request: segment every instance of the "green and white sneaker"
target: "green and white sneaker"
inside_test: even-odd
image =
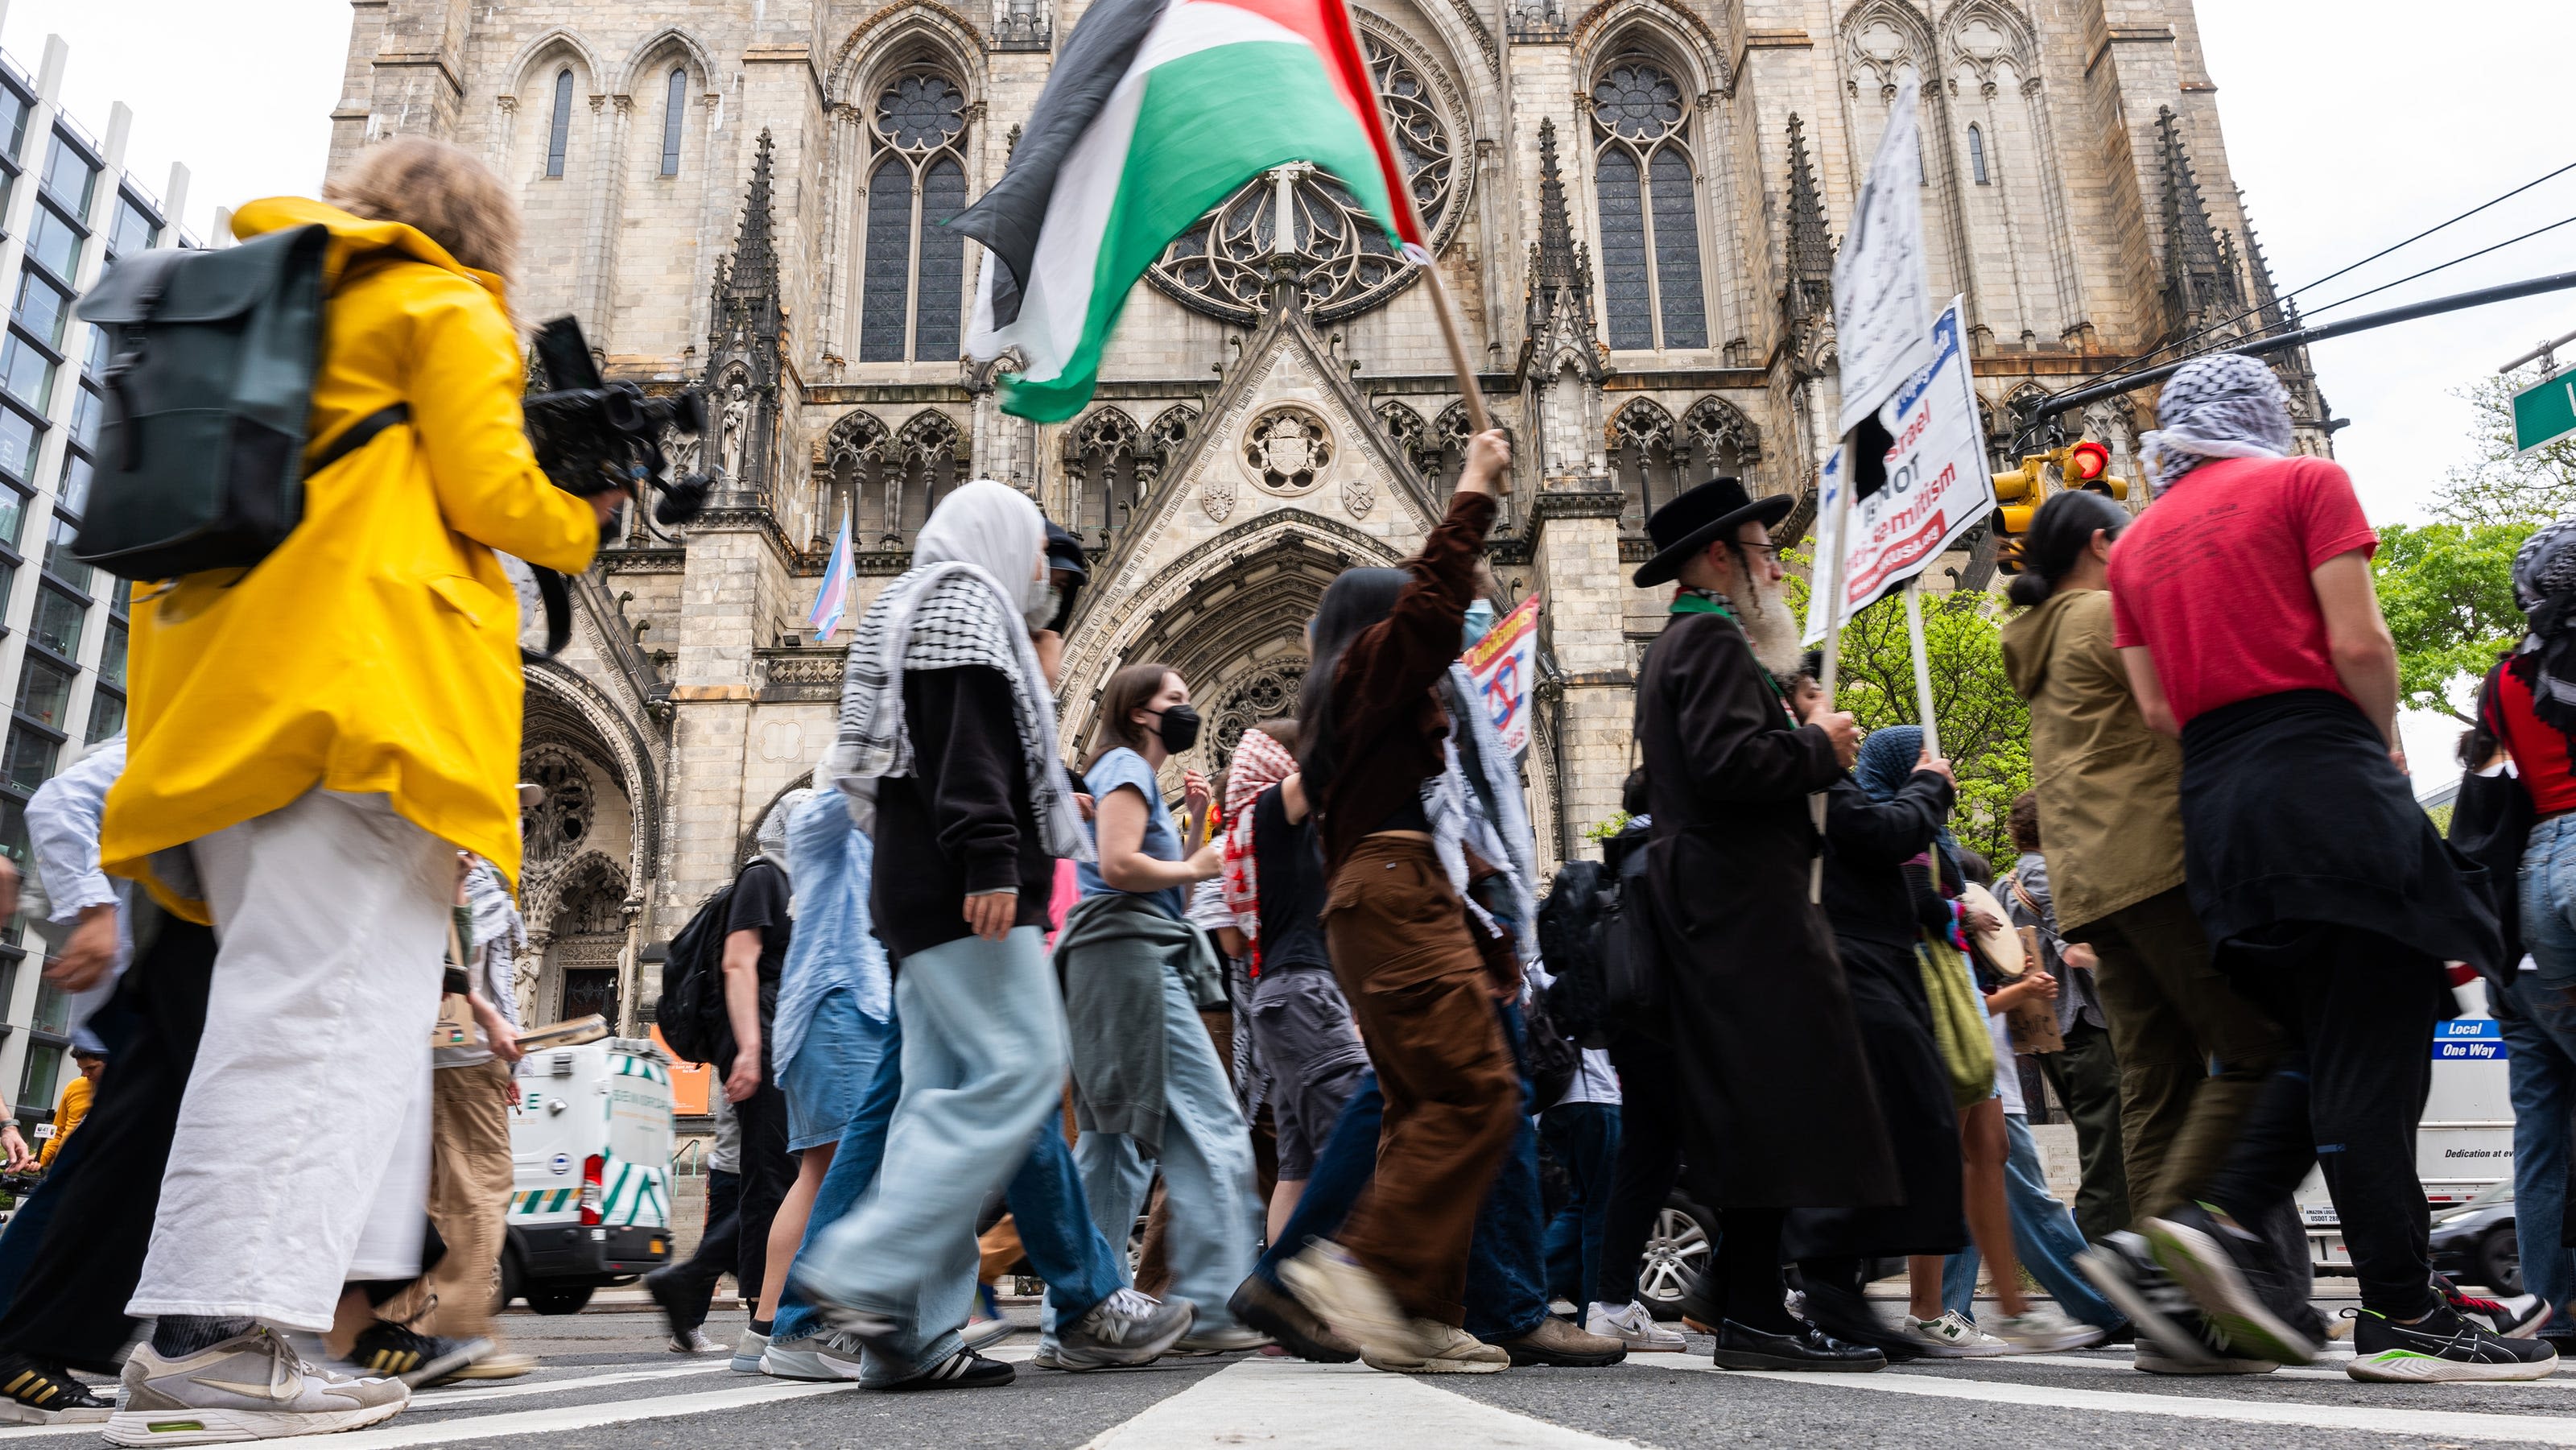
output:
[[[2003,1356],[2015,1352],[2010,1342],[1985,1332],[1966,1317],[1955,1312],[1946,1312],[1927,1321],[1909,1314],[1903,1319],[1902,1338],[1924,1356],[1936,1358],[1975,1358]]]
[[[2537,1338],[2516,1339],[2501,1337],[2443,1305],[2413,1324],[2402,1324],[2370,1310],[2346,1310],[2355,1319],[2354,1356],[2346,1368],[2352,1379],[2369,1382],[2423,1383],[2470,1381],[2527,1381],[2548,1378],[2560,1365],[2555,1349]]]
[[[117,1446],[200,1445],[332,1433],[374,1424],[396,1415],[410,1402],[410,1389],[398,1378],[350,1378],[306,1363],[277,1333],[263,1326],[188,1356],[166,1360],[147,1343],[135,1348],[122,1373],[123,1401],[108,1420],[104,1438]]]

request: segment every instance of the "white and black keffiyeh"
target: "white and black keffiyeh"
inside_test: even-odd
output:
[[[2513,669],[2530,689],[2537,718],[2576,739],[2576,513],[2564,515],[2535,531],[2518,550],[2511,571],[2518,602],[2526,614],[2528,634],[2514,652]]]
[[[915,753],[903,718],[903,671],[982,665],[999,671],[1009,682],[1032,808],[1047,851],[1056,856],[1092,860],[1091,848],[1065,787],[1054,703],[1022,619],[1031,586],[1021,580],[1034,569],[1043,535],[1044,518],[1025,495],[992,480],[974,480],[943,498],[916,539],[915,564],[870,605],[856,632],[845,670],[838,737],[822,764],[822,774],[848,797],[853,820],[873,837],[879,780],[913,774]]]
[[[1509,876],[1516,922],[1516,953],[1525,965],[1537,959],[1536,904],[1531,883],[1536,879],[1534,846],[1514,762],[1481,707],[1482,697],[1463,665],[1451,664],[1448,706],[1454,726],[1444,745],[1446,765],[1442,773],[1424,781],[1420,796],[1435,850],[1452,885],[1481,925],[1493,929],[1491,915],[1468,894],[1467,848]],[[1471,781],[1456,742],[1459,731],[1470,733],[1481,778]]]
[[[2199,465],[2221,458],[2286,458],[2294,447],[2288,393],[2272,370],[2254,357],[2229,353],[2196,359],[2176,371],[2166,383],[2155,406],[2160,427],[2141,435],[2138,448],[2158,494]]]

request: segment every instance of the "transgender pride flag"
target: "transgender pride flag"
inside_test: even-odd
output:
[[[817,643],[827,642],[840,623],[846,611],[854,579],[854,565],[848,516],[846,510],[821,586],[809,618]]]

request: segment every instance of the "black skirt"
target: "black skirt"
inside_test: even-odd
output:
[[[2300,925],[2330,923],[2381,935],[2438,961],[2465,961],[2490,974],[2508,970],[2495,917],[2484,898],[2486,871],[2443,840],[2389,756],[2385,742],[2355,704],[2333,691],[2306,690],[2256,697],[2206,713],[2186,725],[2180,793],[2189,897],[2221,962],[2282,941]]]
[[[1900,1182],[1903,1201],[1893,1206],[1792,1209],[1784,1228],[1784,1252],[1793,1259],[1852,1256],[1943,1255],[1963,1249],[1970,1240],[1963,1216],[1962,1150],[1947,1072],[1940,1059],[1918,962],[1910,949],[1837,935],[1837,946],[1845,965],[1862,1050],[1868,1062]]]

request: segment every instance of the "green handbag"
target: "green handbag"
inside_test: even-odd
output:
[[[1987,1029],[1985,1005],[1972,980],[1963,953],[1926,935],[1917,941],[1916,954],[1930,1006],[1934,1038],[1950,1082],[1955,1107],[1963,1109],[1994,1094],[1996,1068],[1991,1039]]]

